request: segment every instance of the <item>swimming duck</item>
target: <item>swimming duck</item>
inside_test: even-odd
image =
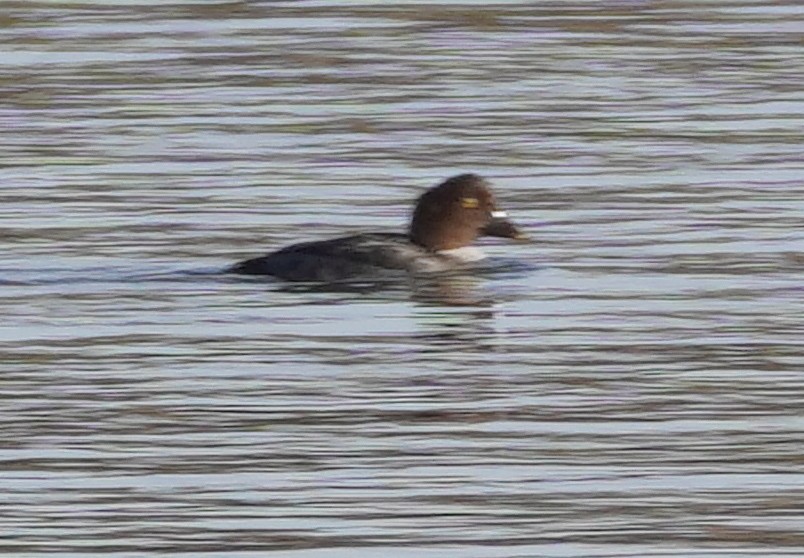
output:
[[[507,217],[506,213],[497,207],[489,182],[476,174],[462,174],[450,178],[427,191],[418,198],[407,233],[366,233],[326,240],[293,244],[265,256],[249,259],[236,264],[229,270],[235,273],[255,275],[267,275],[290,281],[332,282],[381,277],[391,273],[424,274],[441,273],[465,268],[483,257],[482,253],[471,244],[482,235],[521,240],[527,238]]]

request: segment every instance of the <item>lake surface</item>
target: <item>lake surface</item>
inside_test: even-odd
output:
[[[14,555],[370,557],[707,557],[804,555],[804,178],[803,7],[794,1],[574,1],[537,3],[289,2],[2,2],[0,10],[0,553]],[[534,238],[531,244],[483,241],[497,272],[381,288],[311,289],[224,274],[227,265],[286,244],[365,230],[404,230],[413,201],[424,189],[458,172],[478,172],[494,182],[500,204]]]

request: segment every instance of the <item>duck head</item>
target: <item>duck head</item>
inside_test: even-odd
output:
[[[480,176],[473,174],[462,174],[450,178],[421,195],[417,202],[412,219],[409,233],[412,242],[429,250],[435,251],[452,250],[471,245],[479,236],[492,236],[522,240],[528,238],[507,217],[506,213],[498,208],[488,182]]]

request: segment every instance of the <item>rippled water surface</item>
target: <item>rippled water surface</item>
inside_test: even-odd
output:
[[[0,8],[0,552],[9,555],[426,557],[801,556],[804,552],[804,348],[803,9],[797,1],[723,1],[702,2],[377,3],[291,2],[2,2]],[[500,203],[535,239],[530,245],[483,241],[497,272],[376,288],[310,289],[223,274],[226,265],[288,243],[359,231],[404,229],[415,196],[448,175],[472,171],[493,180]]]

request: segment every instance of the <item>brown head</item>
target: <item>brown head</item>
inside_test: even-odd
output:
[[[411,242],[433,251],[456,249],[471,245],[478,237],[486,235],[517,239],[524,239],[525,235],[510,222],[504,212],[498,210],[488,182],[476,174],[462,174],[451,178],[425,192],[418,200],[413,216],[410,229]]]

